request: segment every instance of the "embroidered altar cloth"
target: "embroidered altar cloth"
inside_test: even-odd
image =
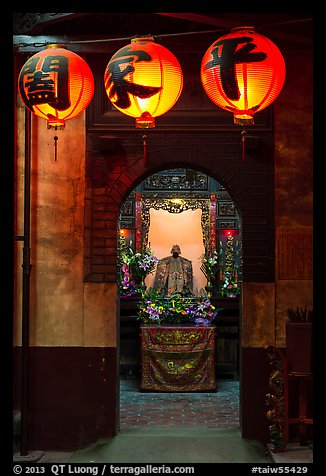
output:
[[[215,366],[215,326],[209,327],[148,326],[141,328],[141,348],[142,370],[140,389],[148,391],[167,392],[189,392],[216,391]]]

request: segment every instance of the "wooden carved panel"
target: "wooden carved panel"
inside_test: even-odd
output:
[[[175,190],[179,191],[184,190],[190,191],[191,190],[208,191],[208,179],[207,175],[188,169],[174,169],[165,173],[161,172],[157,174],[153,174],[144,181],[143,187],[144,191],[164,191]]]
[[[132,200],[128,200],[122,204],[121,209],[121,214],[129,217],[134,215],[134,201]]]
[[[265,397],[265,401],[268,408],[267,414],[267,418],[270,422],[269,429],[272,446],[272,451],[275,453],[283,451],[288,443],[288,389],[287,364],[284,356],[280,350],[274,346],[270,345],[265,345],[264,347],[267,352],[267,356],[271,367],[271,372],[269,378],[269,385],[270,393],[267,393]]]
[[[222,202],[223,201],[219,201],[218,204],[218,212],[219,216],[235,216],[235,210],[234,203],[230,201],[226,201]]]

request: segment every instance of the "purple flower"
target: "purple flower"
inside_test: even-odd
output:
[[[208,326],[210,323],[207,319],[199,317],[197,318],[196,318],[194,322],[197,324],[195,325],[201,326],[199,325]]]

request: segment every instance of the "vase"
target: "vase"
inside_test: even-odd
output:
[[[296,322],[286,321],[286,358],[289,372],[300,373],[308,373],[312,372],[312,349],[313,343],[312,322]]]
[[[207,293],[207,295],[210,299],[212,296],[213,290],[214,288],[212,284],[211,283],[210,279],[208,279],[207,282],[206,286],[205,284],[205,289]]]
[[[140,284],[138,286],[140,292],[142,297],[144,297],[144,295],[146,291],[147,287],[145,283],[145,277],[141,277]]]
[[[228,297],[231,298],[235,298],[238,296],[234,293],[230,293],[226,296]]]

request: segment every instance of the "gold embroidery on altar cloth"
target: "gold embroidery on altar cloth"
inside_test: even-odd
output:
[[[152,342],[159,344],[195,344],[201,342],[203,336],[202,332],[197,332],[193,330],[188,331],[184,330],[178,330],[174,329],[170,331],[162,331],[158,330],[152,337]]]

